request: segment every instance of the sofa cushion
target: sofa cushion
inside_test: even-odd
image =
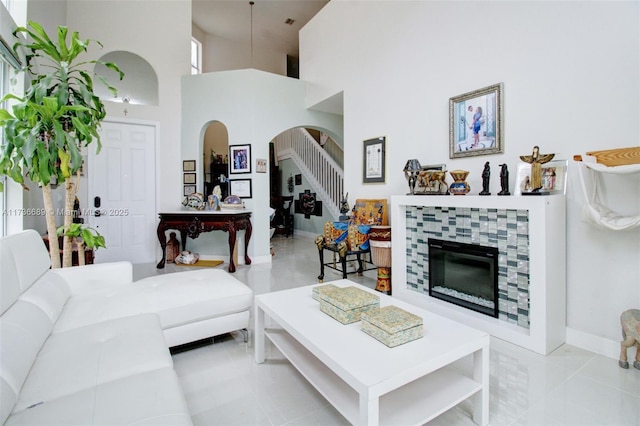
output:
[[[168,368],[139,373],[113,381],[97,384],[95,387],[58,398],[44,401],[30,408],[15,411],[8,419],[4,426],[21,425],[179,425],[188,425],[192,424],[188,410],[177,376],[172,368]]]
[[[32,405],[89,389],[99,384],[144,372],[173,366],[156,314],[144,314],[90,325],[60,333],[53,333],[42,347],[21,390],[15,409],[17,411],[23,410]]]
[[[28,230],[20,233],[0,238],[0,281],[2,285],[0,289],[0,313],[5,311],[16,301],[20,294],[26,290],[41,276],[50,268],[50,259],[41,236],[34,230]]]
[[[39,308],[33,304],[19,299],[2,316],[0,320],[0,377],[2,381],[2,405],[0,409],[0,423],[6,419],[17,399],[24,382],[38,353],[51,331],[53,326],[47,315]]]
[[[37,280],[33,285],[20,296],[20,299],[33,304],[40,308],[48,317],[52,324],[56,322],[62,311],[66,302],[70,296],[70,291],[65,281],[59,276],[48,270],[44,275]]]
[[[101,289],[91,293],[71,297],[55,326],[54,331],[58,332],[111,319],[133,315],[143,312],[154,312],[159,315],[162,328],[166,329],[186,324],[248,310],[252,305],[253,291],[248,287],[225,271],[217,269],[202,269],[198,270],[160,275],[137,281],[127,286],[110,289]]]

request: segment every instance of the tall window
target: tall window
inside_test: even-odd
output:
[[[5,175],[0,175],[0,182],[4,188],[2,192],[0,192],[0,236],[4,236],[6,233],[6,221],[7,215],[5,214],[6,198],[6,188],[7,180]],[[3,60],[0,55],[0,100],[8,91],[8,83],[9,67],[8,63]],[[0,131],[0,146],[4,145],[4,130]],[[6,101],[0,104],[0,108],[6,108]]]
[[[198,74],[202,73],[202,62],[201,58],[202,54],[202,45],[199,41],[192,37],[191,40],[191,74]]]

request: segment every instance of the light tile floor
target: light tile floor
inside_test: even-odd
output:
[[[640,371],[634,369],[624,370],[617,366],[617,361],[565,344],[547,357],[537,354],[492,337],[490,363],[490,425],[640,425]],[[253,344],[244,344],[241,332],[217,337],[214,344],[173,355],[174,366],[179,376],[194,423],[198,425],[344,425],[349,424],[297,371],[274,347],[268,348],[268,361],[258,366],[253,359]],[[316,283],[319,270],[318,254],[313,241],[309,238],[276,236],[272,240],[275,252],[272,265],[239,266],[235,276],[253,289],[256,294]],[[472,425],[470,401],[465,401],[430,422],[429,425]],[[158,272],[153,265],[136,265],[135,272],[137,278]],[[350,279],[373,288],[375,283],[373,272],[362,278],[349,274]],[[325,273],[325,282],[342,277],[328,269]],[[457,368],[471,369],[470,362],[458,362]],[[162,273],[180,269],[170,264]]]

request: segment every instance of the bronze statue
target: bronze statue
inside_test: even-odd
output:
[[[509,172],[507,166],[507,164],[501,164],[500,180],[501,186],[501,191],[497,194],[500,195],[510,195],[509,188]]]
[[[349,216],[346,214],[350,212],[350,207],[348,201],[348,192],[345,196],[344,194],[343,197],[340,202],[340,210],[341,215],[339,218],[340,221],[344,221],[349,219]]]
[[[538,192],[542,187],[542,169],[541,165],[550,161],[554,158],[555,154],[539,154],[539,146],[534,146],[532,155],[528,155],[520,156],[520,159],[525,162],[531,164],[530,182],[531,192]]]
[[[485,162],[484,168],[482,174],[482,182],[483,188],[479,195],[492,195],[489,191],[490,171],[490,164],[488,160],[487,162]]]

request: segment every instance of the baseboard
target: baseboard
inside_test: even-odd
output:
[[[620,342],[587,333],[567,327],[566,330],[566,343],[613,359],[618,359],[620,352]]]

